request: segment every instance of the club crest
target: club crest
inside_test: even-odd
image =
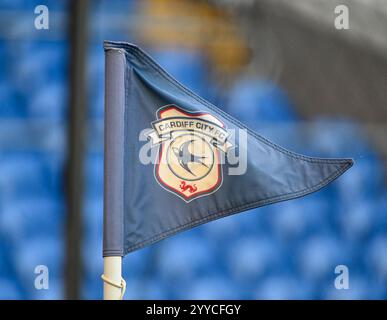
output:
[[[166,190],[175,194],[185,201],[189,202],[197,198],[208,195],[215,192],[221,186],[223,177],[222,170],[221,156],[220,152],[226,153],[232,145],[227,139],[229,135],[223,123],[210,113],[204,112],[198,112],[192,113],[182,109],[174,105],[170,105],[160,108],[157,112],[157,120],[152,123],[153,130],[147,135],[154,146],[158,146],[158,160],[155,165],[155,177],[159,184]]]

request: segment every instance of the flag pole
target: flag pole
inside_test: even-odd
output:
[[[104,274],[101,276],[104,282],[104,286],[103,290],[104,300],[122,300],[123,296],[125,292],[126,286],[125,280],[122,277],[122,256],[110,256],[108,257],[104,257]]]
[[[121,300],[125,292],[126,285],[125,281],[122,277],[122,256],[124,252],[122,240],[123,238],[123,191],[124,187],[123,183],[124,169],[123,163],[124,155],[124,129],[125,97],[125,64],[126,58],[122,51],[116,50],[105,50],[105,113],[104,148],[104,226],[103,239],[104,273],[101,278],[104,282],[103,290],[104,300]]]

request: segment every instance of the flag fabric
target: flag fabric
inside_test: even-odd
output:
[[[105,155],[104,182],[104,256],[121,256],[198,225],[246,210],[307,195],[322,188],[345,172],[354,162],[350,159],[328,159],[307,157],[287,150],[271,142],[245,126],[240,122],[183,86],[156,63],[151,57],[138,47],[127,42],[104,42],[106,68],[105,73]]]

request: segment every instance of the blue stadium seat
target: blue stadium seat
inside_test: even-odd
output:
[[[102,246],[102,233],[98,234],[93,235],[95,236],[89,236],[91,235],[85,237],[82,249],[82,257],[85,270],[85,274],[89,277],[94,278],[99,280],[99,279],[103,272]]]
[[[274,233],[283,238],[287,239],[299,236],[305,234],[305,230],[308,226],[307,225],[307,213],[302,205],[298,202],[285,202],[274,207],[277,209],[269,218],[271,219]]]
[[[274,240],[264,236],[254,235],[256,236],[242,236],[231,245],[227,253],[227,265],[233,278],[238,282],[248,282],[255,281],[260,277],[265,275],[269,270],[274,268],[281,262],[280,257],[281,249]]]
[[[102,232],[103,214],[103,201],[102,197],[88,197],[84,202],[84,215],[83,215],[86,233],[90,233],[97,234]]]
[[[43,2],[39,0],[2,0],[0,4],[0,9],[4,10],[33,10],[30,12],[33,12],[34,8],[39,5],[43,4],[49,7],[50,12],[61,11],[63,11],[62,12],[68,8],[68,1],[47,0]]]
[[[377,191],[380,190],[383,184],[382,167],[379,161],[365,158],[358,158],[348,174],[344,174],[336,183],[341,201],[345,205],[350,206],[354,198],[362,200],[365,199],[374,199],[378,195]]]
[[[54,286],[53,290],[58,287],[57,282],[59,284],[63,276],[64,251],[62,239],[59,234],[52,236],[47,236],[43,234],[43,235],[30,238],[15,248],[13,255],[13,260],[15,264],[15,267],[24,289],[32,298],[38,293],[34,286],[36,275],[34,271],[37,265],[42,265],[48,266],[50,283]]]
[[[1,100],[0,109],[0,117],[2,118],[17,117],[21,117],[25,115],[24,102],[22,98],[12,86],[5,80],[0,80],[0,102]]]
[[[65,140],[64,133],[62,130],[50,130],[50,138],[46,140],[47,145],[52,146],[59,148],[60,152],[52,152],[43,156],[41,160],[44,165],[44,178],[50,194],[54,199],[58,198],[64,201],[64,192],[65,184],[64,179],[66,160],[65,149],[63,140]]]
[[[204,70],[205,66],[202,56],[192,51],[184,50],[179,50],[156,50],[152,52],[152,57],[175,78],[184,85],[196,93],[201,95],[205,93],[206,89],[205,76]]]
[[[23,0],[14,0],[16,1],[10,0],[3,0],[0,5],[0,9],[4,10],[5,8],[6,10],[13,9],[22,9],[24,4],[26,4],[27,1]]]
[[[235,223],[239,225],[239,237],[248,234],[255,235],[259,234],[264,236],[267,232],[268,223],[268,219],[273,211],[273,206],[268,206],[266,207],[261,207],[249,210],[239,215],[237,214],[234,219],[235,219]]]
[[[173,299],[174,296],[169,286],[164,284],[158,277],[150,277],[144,278],[130,278],[127,282],[126,292],[124,298],[125,300],[146,299]]]
[[[26,196],[42,195],[47,194],[48,190],[46,185],[44,164],[40,161],[38,156],[32,154],[24,153],[12,154],[8,153],[7,156],[0,157],[0,197],[5,205],[7,201],[14,201],[17,197]]]
[[[167,285],[157,277],[153,277],[149,276],[141,281],[137,282],[137,291],[131,290],[132,298],[137,299],[162,299],[169,298],[170,293],[168,293],[168,285]],[[127,299],[131,299],[130,295]]]
[[[16,282],[12,280],[7,277],[2,276],[1,278],[0,276],[0,300],[15,300],[22,299],[23,297],[19,287]]]
[[[89,113],[91,118],[102,118],[104,114],[104,64],[105,66],[104,57],[104,53],[103,49],[100,44],[92,46],[89,52],[90,59],[88,59],[87,74],[89,86],[88,85]]]
[[[190,234],[182,234],[167,240],[160,244],[158,252],[157,270],[159,270],[161,279],[173,279],[175,281],[191,279],[196,275],[200,274],[204,270],[210,270],[211,266],[215,264],[214,257],[214,253],[210,244],[202,238],[194,237]]]
[[[102,244],[103,222],[103,200],[102,196],[98,196],[86,194],[83,207],[83,219],[84,231],[83,242],[84,262],[89,273],[98,276],[102,269],[102,261],[101,257],[102,253]],[[88,187],[91,182],[87,180],[88,182]]]
[[[123,273],[127,279],[142,278],[143,280],[145,275],[156,274],[160,271],[155,269],[154,270],[155,256],[154,258],[155,252],[154,247],[149,247],[130,253],[124,257],[123,262],[123,269],[124,269]]]
[[[238,235],[240,234],[241,230],[241,217],[235,216],[230,216],[207,223],[199,227],[200,230],[209,242],[214,241],[220,241],[235,240]]]
[[[377,209],[373,202],[365,200],[361,201],[353,200],[350,206],[344,206],[342,210],[338,216],[340,225],[340,233],[346,238],[353,241],[361,241],[365,239],[370,233],[374,228],[376,220],[376,211]]]
[[[316,196],[311,195],[306,198],[295,200],[297,201],[288,201],[274,205],[272,214],[268,215],[272,229],[272,233],[285,240],[297,239],[301,239],[309,234],[329,229],[328,218],[329,220],[329,205],[327,201],[321,200],[317,193]]]
[[[334,233],[319,235],[318,234],[308,239],[306,239],[300,244],[299,251],[296,258],[299,270],[305,279],[312,282],[321,281],[325,279],[329,279],[332,277],[332,273],[337,265],[347,263],[348,259],[348,250],[345,250],[343,243],[337,240]]]
[[[10,248],[9,241],[7,241],[7,238],[3,235],[1,231],[0,232],[0,274],[3,275],[11,275],[12,273],[12,266],[9,258],[9,254]]]
[[[56,278],[50,277],[49,285],[49,289],[47,290],[43,289],[31,291],[29,296],[28,299],[41,300],[63,300],[64,298],[64,284],[61,278]]]
[[[374,215],[375,223],[376,224],[373,231],[375,236],[377,233],[385,230],[385,226],[387,226],[387,215],[385,214],[387,211],[387,189],[385,188],[380,189],[380,193],[375,201],[376,211]]]
[[[102,197],[103,187],[103,154],[90,154],[86,156],[85,164],[86,186],[86,190],[88,197],[93,197],[97,196]]]
[[[99,278],[103,271],[102,248],[103,219],[103,206],[102,197],[97,198],[87,198],[84,205],[83,223],[84,227],[83,246],[82,250],[83,254],[83,262],[85,266],[85,270],[88,278]]]
[[[32,118],[65,119],[67,106],[67,90],[61,83],[55,82],[48,82],[47,85],[43,86],[35,92],[31,97],[28,104],[27,108],[28,116]]]
[[[368,248],[366,248],[364,259],[370,271],[375,277],[379,282],[384,283],[387,281],[387,252],[385,249],[387,245],[387,236],[384,231],[382,234],[377,234],[370,242]]]
[[[54,83],[60,86],[65,86],[67,77],[67,65],[68,59],[67,54],[68,50],[66,42],[44,41],[27,41],[21,43],[17,42],[9,45],[10,62],[14,67],[14,71],[10,75],[13,80],[13,84],[17,89],[28,97],[32,96],[49,85]],[[59,99],[63,97],[58,97],[58,103],[61,103]]]
[[[337,300],[358,300],[377,299],[381,299],[385,298],[383,284],[377,282],[369,275],[365,274],[361,275],[350,273],[349,282],[349,288],[340,290],[336,289],[332,283],[327,284],[325,289],[320,299]]]
[[[324,154],[330,157],[362,157],[372,155],[374,155],[374,151],[369,142],[368,142],[360,125],[348,119],[340,119],[324,117],[316,117],[308,128],[308,137],[310,137],[310,143],[309,147],[318,154]],[[356,141],[356,143],[348,143],[352,141]]]
[[[8,58],[7,53],[6,46],[4,41],[0,41],[0,71],[0,83],[6,82],[7,79],[8,73],[6,69],[6,65],[5,60],[6,62]]]
[[[215,274],[208,275],[199,277],[194,281],[185,287],[183,291],[179,292],[181,298],[186,299],[206,299],[210,300],[217,299],[232,299],[239,295],[238,294],[228,279]]]
[[[284,275],[278,275],[268,277],[259,283],[258,287],[255,292],[253,298],[256,299],[280,300],[299,299],[309,299],[313,298],[313,292],[312,287],[304,282],[296,278],[294,274]]]
[[[273,83],[256,79],[238,80],[230,92],[228,105],[227,109],[229,113],[253,128],[256,127],[258,123],[270,122],[284,122],[293,121],[297,118],[294,113],[292,105],[286,95],[278,86]]]
[[[110,13],[119,13],[123,12],[127,14],[131,12],[135,7],[138,2],[135,0],[117,0],[113,2],[108,0],[96,0],[98,1],[93,1],[91,4],[91,8],[93,11],[93,13],[97,12]]]
[[[88,277],[90,276],[86,274],[84,278],[83,279],[81,290],[81,295],[82,299],[88,299],[99,300],[103,299],[103,284],[102,279],[98,275],[96,279],[94,276]]]
[[[96,85],[92,86],[89,90],[89,107],[90,119],[95,118],[99,119],[103,118],[104,114],[104,87],[103,82],[98,81]]]
[[[42,197],[21,199],[3,206],[0,216],[0,230],[6,237],[16,243],[20,244],[38,235],[43,234],[47,236],[57,236],[61,235],[61,231],[62,221],[64,217],[64,209],[61,203],[52,198]]]

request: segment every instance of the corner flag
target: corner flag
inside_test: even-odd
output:
[[[137,46],[120,42],[105,42],[106,66],[104,210],[104,256],[121,256],[198,225],[246,210],[307,195],[320,189],[344,173],[354,162],[350,159],[325,159],[308,157],[291,152],[267,140],[232,117],[189,90],[178,82]]]

